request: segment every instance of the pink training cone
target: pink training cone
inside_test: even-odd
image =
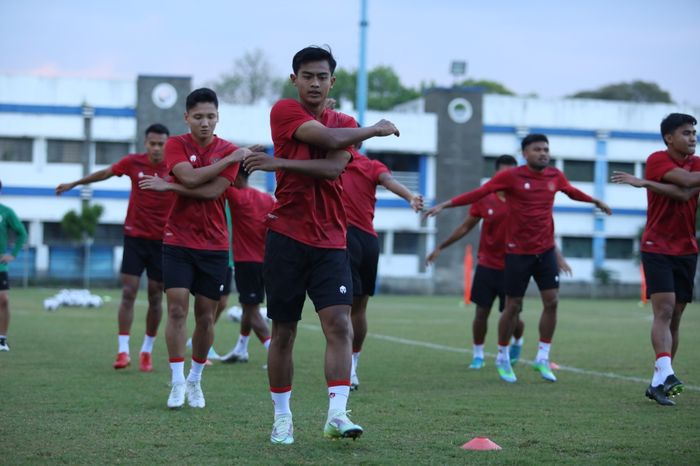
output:
[[[485,437],[476,437],[465,444],[460,448],[467,450],[476,450],[480,451],[495,450],[501,450],[502,448],[497,444],[489,439]]]
[[[558,370],[560,369],[559,365],[554,362],[550,362],[550,369],[553,370]]]

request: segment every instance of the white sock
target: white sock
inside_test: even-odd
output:
[[[270,391],[274,409],[275,419],[281,415],[287,414],[291,415],[290,404],[291,392],[291,388],[287,391],[279,393]]]
[[[272,339],[268,337],[265,341],[262,342],[262,343],[267,351],[268,350],[270,345],[271,340]]]
[[[236,345],[237,352],[247,352],[248,345],[249,335],[245,336],[241,334]]]
[[[328,387],[329,404],[328,415],[329,418],[333,412],[334,413],[340,411],[345,412],[350,391],[350,385],[335,385],[337,386]]]
[[[516,337],[512,337],[511,340],[511,345],[519,346],[523,346],[524,341],[524,337],[521,337],[517,339],[514,338]]]
[[[171,374],[171,380],[172,384],[185,383],[184,368],[184,361],[180,361],[178,362],[170,362]]]
[[[537,356],[536,355],[536,361],[545,360],[549,360],[549,355],[551,344],[552,343],[547,343],[540,341],[539,340]]]
[[[202,373],[205,366],[206,361],[201,363],[196,361],[193,358],[192,361],[191,368],[187,378],[187,382],[197,382],[201,381]]]
[[[130,338],[129,334],[119,334],[118,337],[118,352],[120,353],[124,352],[128,354],[129,354],[129,338]]]
[[[655,387],[664,383],[666,379],[669,375],[674,374],[671,363],[671,357],[664,355],[656,359],[654,372],[651,385]]]
[[[145,336],[142,347],[141,348],[141,353],[152,353],[153,347],[156,337],[157,336],[153,336],[145,335]]]
[[[361,351],[357,351],[359,352],[354,352],[352,353],[352,357],[351,374],[356,374],[357,368],[359,364],[360,354],[361,356]]]
[[[498,345],[497,363],[498,362],[510,362],[509,346],[505,345],[507,346]]]
[[[484,344],[474,344],[473,347],[473,357],[475,358],[479,358],[483,359],[484,357]]]

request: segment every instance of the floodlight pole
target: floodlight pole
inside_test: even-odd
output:
[[[82,107],[83,126],[84,136],[82,158],[82,167],[83,177],[87,176],[91,170],[90,155],[90,148],[92,141],[92,123],[96,109],[85,102]],[[83,285],[85,289],[89,289],[90,283],[90,250],[92,239],[88,237],[83,233],[84,258],[83,263]],[[82,212],[83,216],[89,206],[92,196],[92,189],[90,185],[86,185],[81,188]]]
[[[364,126],[365,122],[365,113],[367,105],[367,100],[368,84],[366,64],[366,38],[368,25],[367,16],[367,4],[368,0],[360,0],[361,7],[360,18],[360,34],[359,57],[356,92],[357,121],[360,126]]]

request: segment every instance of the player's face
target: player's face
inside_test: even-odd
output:
[[[540,171],[547,167],[549,164],[550,159],[549,146],[547,142],[541,141],[534,142],[526,146],[523,150],[523,154],[528,166],[534,170]]]
[[[147,133],[145,143],[146,150],[150,160],[154,163],[159,163],[163,161],[163,149],[168,137],[166,134],[152,133]]]
[[[665,139],[669,149],[672,149],[684,155],[691,155],[695,153],[697,138],[696,128],[690,124],[685,124],[669,134],[665,135]]]
[[[305,63],[301,65],[296,75],[292,74],[291,79],[298,91],[300,100],[307,105],[314,106],[325,105],[327,96],[335,81],[335,77],[331,75],[330,66],[327,60],[318,61]]]
[[[216,126],[218,122],[218,111],[214,103],[207,102],[197,104],[185,113],[185,120],[189,127],[193,137],[197,140],[203,142],[207,142],[213,137]]]

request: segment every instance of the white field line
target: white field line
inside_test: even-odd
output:
[[[448,352],[463,354],[472,354],[471,350],[463,348],[459,348],[428,342],[419,341],[368,332],[367,337],[415,347],[419,347]],[[573,367],[571,366],[559,365],[559,371],[569,372],[596,377],[647,384],[649,383],[649,379],[636,377],[626,376],[610,372],[603,372]],[[309,324],[299,324],[299,326],[310,330],[321,331],[321,326]],[[700,387],[684,384],[684,388],[687,390],[700,392]],[[533,364],[532,360],[521,359],[524,363]],[[484,353],[490,358],[495,358],[495,355],[491,353]]]

